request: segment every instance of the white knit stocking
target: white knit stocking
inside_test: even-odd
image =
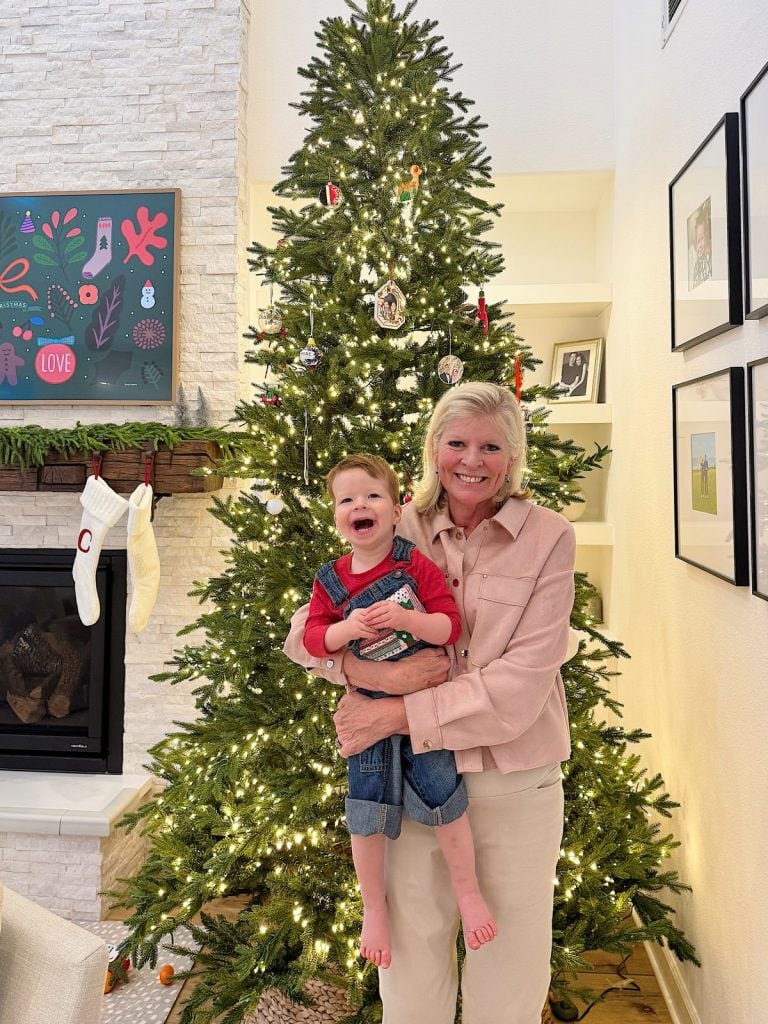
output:
[[[108,530],[120,520],[129,505],[126,499],[117,494],[100,476],[90,476],[80,497],[83,513],[77,540],[77,549],[72,573],[75,584],[75,592],[78,612],[84,625],[93,625],[99,618],[100,608],[96,585],[96,570],[101,550]]]
[[[151,522],[153,489],[150,485],[141,483],[128,498],[129,517],[127,531],[127,544],[128,562],[132,585],[132,593],[128,616],[128,624],[133,631],[140,632],[145,628],[154,607],[160,582],[160,566],[156,542]]]

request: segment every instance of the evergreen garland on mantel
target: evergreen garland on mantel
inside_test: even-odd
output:
[[[97,424],[85,425],[78,422],[74,428],[50,429],[35,425],[20,427],[0,428],[0,465],[18,467],[22,469],[43,465],[49,452],[54,451],[70,456],[83,451],[95,454],[111,451],[123,451],[130,448],[145,449],[149,443],[155,452],[162,443],[170,450],[180,442],[193,440],[214,442],[221,448],[223,461],[240,464],[249,453],[251,440],[246,432],[229,432],[215,427],[184,427],[152,422],[132,422],[121,424]],[[226,475],[241,475],[234,464],[220,466],[218,471]]]

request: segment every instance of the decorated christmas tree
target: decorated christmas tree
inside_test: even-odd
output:
[[[290,663],[281,652],[292,614],[308,598],[316,568],[341,552],[324,489],[324,474],[345,454],[359,450],[382,454],[398,469],[405,498],[419,467],[423,428],[436,399],[459,379],[490,381],[514,388],[527,414],[532,499],[558,510],[574,498],[579,478],[600,466],[606,449],[587,453],[548,430],[546,405],[557,390],[524,386],[536,362],[500,305],[486,306],[480,288],[502,270],[502,256],[488,235],[500,208],[483,197],[492,184],[478,117],[469,116],[470,101],[451,88],[454,65],[432,21],[412,21],[413,2],[399,12],[389,0],[348,1],[351,16],[324,20],[297,110],[307,119],[304,145],[291,157],[274,192],[291,202],[270,208],[278,244],[252,246],[252,269],[274,288],[274,301],[260,310],[247,359],[258,365],[255,399],[236,411],[252,438],[251,457],[228,466],[228,473],[257,482],[237,497],[215,502],[212,513],[233,532],[224,573],[196,587],[207,609],[188,630],[204,627],[205,642],[177,650],[169,681],[195,680],[199,716],[152,749],[151,769],[167,786],[129,822],[148,831],[152,848],[143,869],[127,885],[121,901],[132,910],[129,946],[139,963],[156,961],[159,946],[202,910],[202,925],[194,927],[201,976],[182,1019],[199,1024],[222,1014],[233,1024],[254,1010],[264,989],[277,989],[301,1001],[307,979],[328,974],[347,987],[357,1020],[378,1020],[375,972],[356,956],[361,908],[344,821],[345,765],[336,748],[332,717],[340,690]],[[571,711],[574,758],[564,766],[567,822],[555,896],[554,987],[564,987],[587,949],[628,951],[637,939],[665,939],[681,959],[695,958],[663,898],[686,887],[662,864],[676,843],[657,823],[673,806],[660,777],[648,778],[630,749],[644,734],[622,730],[610,691],[611,665],[626,654],[619,643],[600,636],[585,608],[594,588],[578,573],[573,625],[582,635],[578,653],[562,668]],[[236,917],[205,912],[218,897],[240,897]]]

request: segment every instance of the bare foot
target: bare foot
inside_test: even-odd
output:
[[[385,903],[382,907],[364,907],[363,925],[360,943],[360,953],[363,957],[381,968],[388,968],[391,964],[391,944],[387,908]]]
[[[484,944],[493,940],[498,935],[498,929],[491,913],[479,890],[463,895],[458,900],[466,946],[472,949],[478,949]]]

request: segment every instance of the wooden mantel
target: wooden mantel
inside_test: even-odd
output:
[[[183,493],[203,493],[219,490],[223,485],[224,477],[215,471],[222,454],[216,442],[204,440],[178,441],[171,450],[161,442],[154,454],[150,482],[157,497]],[[23,469],[16,466],[0,465],[0,491],[28,492],[32,491],[51,492],[82,491],[88,475],[93,474],[93,457],[91,453],[82,452],[69,455],[51,452],[45,457],[44,464]],[[143,450],[132,448],[121,451],[107,451],[103,453],[100,473],[104,479],[116,492],[129,493],[144,480],[145,454]],[[211,471],[203,475],[193,475],[191,470],[205,468]]]

